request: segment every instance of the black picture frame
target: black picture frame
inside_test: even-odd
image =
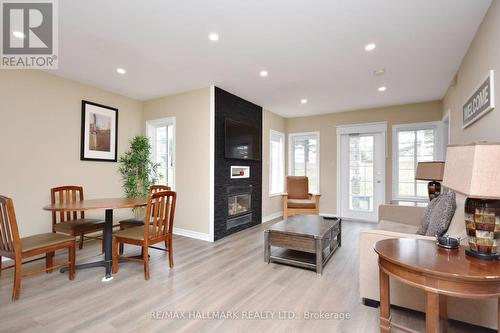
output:
[[[82,100],[81,107],[81,129],[80,152],[80,161],[117,162],[118,152],[118,109],[113,107],[85,100]],[[97,148],[98,143],[97,138],[99,133],[91,133],[96,137],[94,145],[96,149],[92,150],[89,143],[91,135],[90,124],[87,120],[87,115],[94,110],[94,114],[99,113],[105,117],[102,119],[109,118],[109,125],[109,152],[106,145],[108,140],[104,141],[100,140],[106,148],[102,149]],[[96,128],[93,132],[97,132]],[[104,135],[102,136],[107,137],[108,135]],[[104,132],[108,130],[101,130]]]

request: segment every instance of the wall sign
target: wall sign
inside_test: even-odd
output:
[[[491,70],[486,78],[474,92],[470,98],[466,102],[463,106],[463,124],[462,128],[466,128],[480,118],[490,111],[495,108],[494,101],[494,72],[495,71]]]

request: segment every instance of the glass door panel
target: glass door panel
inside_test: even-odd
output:
[[[358,211],[372,212],[374,209],[374,135],[349,135],[349,210]]]

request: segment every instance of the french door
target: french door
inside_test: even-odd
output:
[[[385,203],[385,130],[380,130],[386,125],[370,125],[365,125],[342,127],[341,131],[337,128],[338,137],[340,140],[340,149],[339,164],[340,168],[339,177],[339,185],[338,202],[340,210],[339,214],[344,218],[376,222],[378,219],[378,205]]]

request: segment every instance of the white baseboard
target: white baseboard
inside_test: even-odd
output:
[[[209,234],[185,229],[178,228],[174,227],[173,230],[173,234],[181,236],[183,236],[195,239],[206,241],[211,241],[211,238]]]
[[[283,216],[283,212],[281,211],[279,212],[273,213],[262,217],[262,223],[264,223],[278,218]]]

